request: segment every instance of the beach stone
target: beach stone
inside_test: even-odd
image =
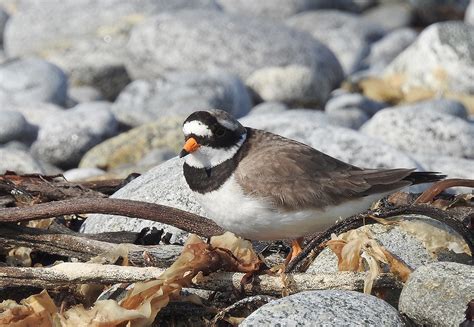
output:
[[[439,262],[423,266],[414,271],[410,276],[403,289],[400,296],[399,307],[400,312],[405,314],[418,325],[429,326],[459,326],[465,319],[465,312],[468,302],[472,300],[474,292],[474,266],[448,262]]]
[[[95,177],[98,177],[105,174],[105,171],[98,168],[74,168],[64,172],[63,175],[66,180],[71,182],[74,181],[81,181],[85,180],[92,179]]]
[[[304,109],[290,110],[275,115],[271,114],[253,115],[247,116],[239,120],[245,126],[266,130],[301,142],[311,146],[316,149],[351,164],[366,168],[398,168],[402,167],[411,168],[421,168],[418,163],[406,154],[379,140],[350,129],[336,126],[333,121],[324,112]]]
[[[343,76],[341,68],[336,58],[329,49],[306,33],[300,32],[278,23],[257,18],[206,10],[183,10],[176,12],[167,12],[149,19],[133,28],[128,46],[129,53],[127,69],[134,79],[146,78],[155,78],[172,70],[207,70],[218,68],[234,73],[244,80],[258,69],[294,66],[310,68],[312,75],[318,80],[320,91],[315,89],[314,99],[324,102],[330,91],[341,82]],[[280,86],[284,89],[292,87],[299,76],[288,78],[288,86]],[[280,80],[281,73],[267,81],[274,83],[287,83]]]
[[[414,112],[421,113],[430,112],[434,112],[449,115],[460,118],[464,120],[468,120],[468,111],[464,105],[460,101],[444,98],[439,98],[437,99],[427,100],[393,107],[385,108],[387,109],[391,109],[399,111]]]
[[[362,109],[355,107],[350,108],[341,108],[329,111],[326,112],[329,118],[333,119],[337,121],[337,125],[348,128],[353,129],[359,129],[362,125],[368,121],[370,117]]]
[[[466,10],[469,4],[469,0],[409,0],[410,5],[413,7],[417,15],[417,17],[422,23],[427,24],[435,23],[440,21],[453,20],[458,20],[463,19]]]
[[[87,86],[75,86],[70,88],[68,94],[69,100],[71,104],[70,106],[73,106],[79,103],[99,101],[105,100],[100,91],[93,87]]]
[[[9,102],[21,103],[44,102],[48,102],[60,105],[64,105],[66,101],[67,95],[68,79],[62,70],[55,65],[38,58],[26,58],[22,59],[12,59],[0,65],[0,96],[3,100],[8,99]]]
[[[285,22],[291,27],[308,32],[332,50],[348,75],[359,69],[360,63],[369,52],[369,48],[370,44],[383,36],[385,32],[381,27],[363,19],[359,16],[351,13],[334,10],[316,10],[318,11],[304,12],[288,18]]]
[[[123,124],[135,127],[166,116],[175,115],[186,116],[195,111],[207,108],[218,108],[229,112],[236,117],[241,117],[248,113],[252,106],[252,101],[246,87],[238,77],[224,71],[201,72],[193,71],[191,72],[176,72],[168,73],[155,80],[136,80],[130,84],[121,92],[112,108],[117,119]]]
[[[152,169],[145,174],[140,176],[119,190],[110,197],[115,198],[128,199],[161,204],[181,209],[203,216],[205,216],[205,212],[195,200],[184,178],[182,171],[183,160],[176,157]],[[156,227],[172,234],[171,243],[184,243],[187,233],[171,226],[155,222],[118,216],[93,214],[89,216],[81,228],[81,231],[85,233],[94,233],[118,231],[133,231],[138,232],[147,227]]]
[[[155,149],[169,149],[178,153],[182,148],[184,140],[182,129],[182,124],[186,117],[182,116],[168,116],[157,121],[134,128],[126,132],[109,139],[94,147],[85,154],[78,167],[97,167],[103,169],[111,169],[130,164],[136,164]]]
[[[275,114],[283,112],[289,109],[285,104],[280,102],[274,101],[267,101],[269,102],[264,102],[257,105],[252,108],[248,115],[268,114],[272,113]]]
[[[84,154],[90,149],[104,140],[116,134],[118,130],[118,124],[110,109],[110,104],[106,102],[93,102],[82,104],[53,116],[47,118],[40,129],[37,140],[32,144],[32,151],[39,159],[64,168],[71,168],[76,167]]]
[[[316,324],[322,326],[405,326],[397,310],[384,301],[376,297],[353,291],[333,290],[316,290],[297,293],[271,302],[262,306],[246,318],[240,325],[241,327],[260,326],[311,326]]]
[[[37,128],[28,123],[24,117],[20,112],[14,111],[0,110],[0,144],[9,142],[15,140],[26,142],[32,142],[36,138],[37,132]]]
[[[376,114],[365,124],[361,127],[361,131],[367,135],[378,138],[382,141],[408,153],[421,154],[428,154],[442,156],[450,156],[464,158],[474,158],[474,148],[473,144],[474,136],[474,125],[460,118],[454,116],[432,111],[424,110],[419,112],[414,110],[402,110],[384,109]]]
[[[40,128],[43,124],[48,118],[59,114],[65,110],[63,108],[51,103],[39,102],[37,103],[27,103],[23,104],[11,103],[4,103],[4,106],[0,106],[0,115],[2,110],[20,112],[30,124]]]
[[[369,55],[365,59],[363,64],[368,67],[372,75],[380,75],[383,71],[398,55],[415,41],[418,35],[416,31],[410,28],[401,28],[389,33],[379,40],[372,44]]]
[[[414,18],[413,8],[409,4],[401,2],[387,2],[379,5],[375,7],[369,9],[363,13],[363,18],[369,21],[382,27],[386,31],[388,32],[405,27],[410,26]]]
[[[325,106],[325,110],[327,113],[335,111],[341,111],[345,109],[358,108],[370,117],[382,109],[388,106],[386,103],[375,101],[371,99],[366,97],[359,93],[349,93],[345,91],[335,92],[340,90],[333,91],[334,96],[329,99]]]
[[[131,29],[146,18],[169,10],[178,10],[184,8],[207,8],[217,10],[218,8],[214,0],[178,0],[170,1],[140,0],[132,1],[110,0],[106,1],[84,0],[50,0],[46,2],[39,0],[27,0],[18,5],[16,13],[11,18],[7,26],[5,34],[5,49],[10,57],[21,56],[39,55],[56,64],[69,73],[73,85],[90,85],[98,88],[107,99],[112,100],[130,80],[123,65],[128,40]]]
[[[449,178],[461,178],[474,179],[474,170],[465,168],[469,167],[474,167],[474,159],[463,159],[450,156],[428,155],[416,154],[412,156],[428,171],[438,171],[444,173]]]
[[[450,92],[458,94],[474,94],[474,43],[474,26],[458,21],[450,21],[452,22],[437,23],[428,27],[418,36],[417,40],[396,57],[383,72],[385,78],[395,78],[402,81],[401,87],[404,92],[424,90],[439,94],[443,92]]]
[[[0,147],[0,174],[4,174],[7,170],[16,172],[16,173],[20,174],[41,173],[45,173],[40,163],[27,151],[20,149]]]

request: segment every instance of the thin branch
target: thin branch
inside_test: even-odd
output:
[[[445,190],[452,187],[467,187],[474,188],[474,180],[466,179],[447,179],[435,183],[424,192],[415,200],[415,204],[425,203],[429,203],[433,201],[434,197],[438,195]]]
[[[44,288],[56,288],[60,286],[69,286],[73,284],[85,284],[94,283],[105,284],[128,283],[157,279],[165,270],[157,268],[144,268],[78,263],[64,263],[48,268],[32,268],[0,267],[0,287],[19,286],[34,286]],[[308,290],[327,289],[362,290],[367,273],[347,272],[337,272],[339,273],[315,274],[295,274],[280,276],[261,275],[255,277],[253,282],[244,286],[244,293],[249,294],[280,295],[283,290],[289,293],[294,293]],[[218,272],[205,277],[195,277],[193,287],[214,291],[226,291],[240,289],[244,273]],[[391,274],[382,274],[375,282],[375,288],[401,288],[401,283]]]
[[[159,222],[173,226],[191,233],[194,233],[204,237],[208,237],[224,233],[223,229],[217,225],[211,220],[195,214],[178,209],[162,205],[138,201],[120,199],[104,198],[98,198],[94,199],[86,198],[79,198],[77,199],[65,200],[39,204],[33,206],[25,207],[4,208],[0,209],[0,222],[17,222],[34,220],[54,217],[63,215],[96,213],[125,216],[133,218],[139,218]]]

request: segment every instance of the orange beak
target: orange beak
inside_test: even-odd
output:
[[[197,142],[193,137],[190,137],[185,143],[182,150],[179,155],[180,158],[184,157],[189,154],[197,150],[200,146]]]

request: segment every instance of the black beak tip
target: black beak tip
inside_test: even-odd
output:
[[[188,155],[190,153],[184,149],[182,149],[179,155],[179,158],[182,158]]]

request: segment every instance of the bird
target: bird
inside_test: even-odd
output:
[[[417,172],[413,169],[364,169],[339,160],[302,143],[262,130],[242,126],[238,120],[224,110],[213,109],[193,112],[185,120],[182,127],[185,143],[178,157],[184,158],[183,169],[184,178],[192,193],[211,219],[222,228],[246,239],[265,241],[291,239],[292,243],[289,261],[302,251],[302,241],[305,236],[324,231],[338,221],[366,211],[376,201],[407,186],[441,180],[446,176],[433,172]]]

